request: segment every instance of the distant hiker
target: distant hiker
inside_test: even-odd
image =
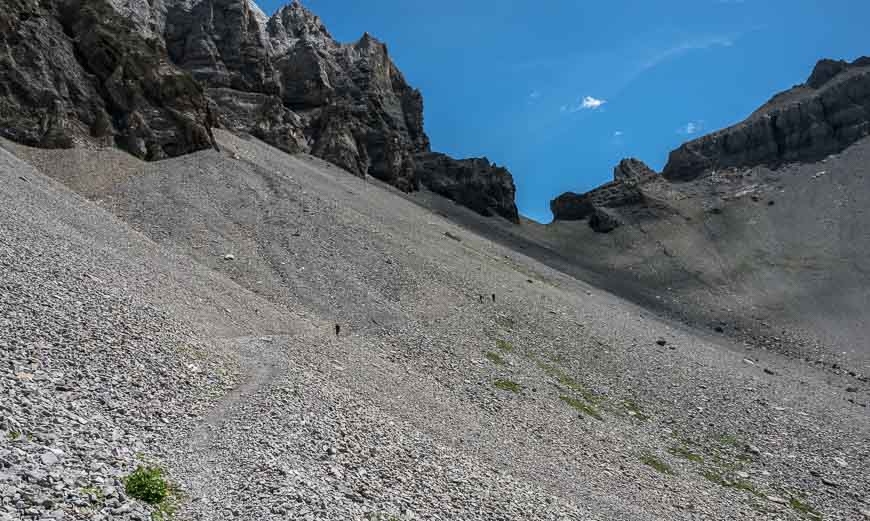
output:
[[[483,295],[479,295],[480,304],[481,302],[482,304],[484,299]]]
[[[341,325],[337,324],[335,326],[335,333],[337,337],[339,336],[340,332],[340,326]]]
[[[491,294],[492,302],[495,302],[496,300],[496,296],[493,292],[492,296]]]

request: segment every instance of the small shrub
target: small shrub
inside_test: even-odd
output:
[[[496,347],[501,350],[507,352],[512,352],[514,348],[513,347],[510,343],[504,340],[500,339],[499,338],[496,342]]]
[[[151,467],[139,466],[125,481],[125,490],[128,495],[132,497],[154,506],[158,505],[165,501],[169,495],[169,488],[163,476],[163,471],[157,467]]]
[[[505,363],[504,359],[501,356],[494,352],[487,352],[485,355],[488,360],[497,365],[504,365]]]
[[[661,473],[666,474],[673,475],[674,473],[673,469],[666,463],[662,461],[654,456],[650,454],[645,454],[640,457],[641,462],[653,468],[657,471]]]
[[[502,390],[518,393],[522,390],[522,386],[512,381],[505,379],[497,379],[494,383],[495,387]]]

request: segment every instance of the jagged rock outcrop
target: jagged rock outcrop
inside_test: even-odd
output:
[[[741,123],[684,144],[671,153],[662,175],[668,180],[681,181],[691,180],[711,170],[759,165],[776,166],[788,162],[817,160],[838,152],[870,133],[870,58],[864,57],[851,62],[823,60],[818,63],[806,83],[779,94]]]
[[[639,182],[651,176],[655,176],[657,174],[643,162],[635,158],[625,158],[618,163],[613,172],[613,177],[614,181],[634,182]]]
[[[418,155],[416,159],[416,172],[418,180],[430,190],[470,208],[485,216],[498,215],[514,223],[519,223],[518,211],[515,203],[515,187],[512,176],[506,169],[491,163],[485,158],[478,158],[457,160],[443,154],[430,152]]]
[[[407,192],[419,189],[421,172],[432,189],[486,214],[498,214],[517,222],[513,183],[507,171],[479,160],[432,159],[424,127],[422,93],[410,86],[390,58],[386,45],[366,33],[358,41],[345,45],[334,40],[320,19],[295,0],[268,17],[250,0],[45,0],[36,5],[23,0],[10,0],[0,19],[0,135],[36,147],[69,147],[82,142],[113,143],[141,158],[151,160],[188,153],[212,146],[211,128],[217,126],[252,135],[289,153],[309,152],[360,176],[371,175]],[[418,156],[426,164],[417,166]]]
[[[119,146],[144,159],[159,159],[209,147],[213,144],[210,129],[214,123],[212,111],[202,89],[187,73],[168,62],[160,40],[145,38],[105,0],[86,0],[64,3],[47,1],[36,4],[18,0],[10,0],[0,14],[0,122],[0,135],[32,146],[47,147],[71,147],[77,142],[114,140]]]
[[[632,158],[625,158],[614,169],[614,180],[584,194],[569,192],[562,194],[550,202],[550,207],[555,220],[578,220],[589,219],[589,224],[595,231],[606,233],[620,226],[621,221],[614,212],[610,210],[632,205],[642,204],[645,200],[642,185],[658,179],[658,175],[642,161]]]
[[[166,38],[169,54],[173,61],[218,95],[215,99],[233,130],[247,131],[287,151],[309,151],[358,175],[372,175],[409,192],[417,186],[413,155],[429,151],[429,141],[423,129],[422,97],[418,91],[410,87],[390,58],[386,46],[367,33],[353,44],[342,44],[334,40],[320,19],[294,0],[269,19],[253,4],[245,0],[209,0],[191,4],[179,3],[167,10]]]

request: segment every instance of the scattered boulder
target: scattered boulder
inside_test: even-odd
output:
[[[589,219],[589,225],[595,232],[602,233],[609,233],[621,225],[621,221],[615,216],[613,212],[604,208],[596,207]]]

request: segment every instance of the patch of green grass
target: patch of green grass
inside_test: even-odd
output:
[[[174,514],[180,494],[177,489],[171,486],[165,477],[164,472],[161,468],[154,466],[139,466],[136,470],[124,479],[125,491],[129,496],[140,500],[154,507],[151,517],[153,521],[164,521],[171,518]]]
[[[668,452],[673,455],[687,460],[696,463],[703,463],[704,460],[702,455],[694,453],[685,446],[676,446],[668,449]]]
[[[809,518],[815,520],[820,520],[823,518],[821,514],[812,508],[811,506],[797,498],[793,497],[789,499],[789,504],[791,508],[799,512]]]
[[[623,400],[623,406],[629,414],[631,416],[642,421],[647,421],[650,417],[644,413],[637,403],[631,400]]]
[[[602,416],[594,406],[576,398],[562,395],[559,399],[567,404],[582,414],[590,416],[598,420],[603,420]]]
[[[578,393],[585,400],[590,403],[597,403],[601,398],[584,385],[563,372],[558,368],[538,360],[536,362],[539,368],[549,376],[556,378],[559,384]]]
[[[515,393],[519,393],[522,389],[521,385],[512,381],[505,379],[497,379],[494,383],[495,387],[501,390],[509,391]]]
[[[661,473],[671,475],[675,474],[674,470],[666,463],[662,461],[653,455],[649,454],[643,454],[640,458],[641,462],[653,468],[657,471]]]
[[[581,383],[578,382],[566,374],[563,373],[558,376],[558,380],[560,384],[573,390],[579,394],[588,402],[594,403],[598,401],[599,397]]]
[[[762,492],[755,487],[755,485],[748,481],[744,480],[738,480],[732,481],[726,480],[719,472],[709,469],[702,472],[702,476],[708,480],[720,486],[745,491],[757,497],[767,497]]]
[[[513,345],[506,341],[502,339],[498,339],[497,341],[496,339],[496,347],[501,350],[507,352],[512,352],[514,349]]]
[[[504,365],[505,363],[504,359],[498,354],[494,352],[486,352],[485,356],[488,360],[497,365]]]

